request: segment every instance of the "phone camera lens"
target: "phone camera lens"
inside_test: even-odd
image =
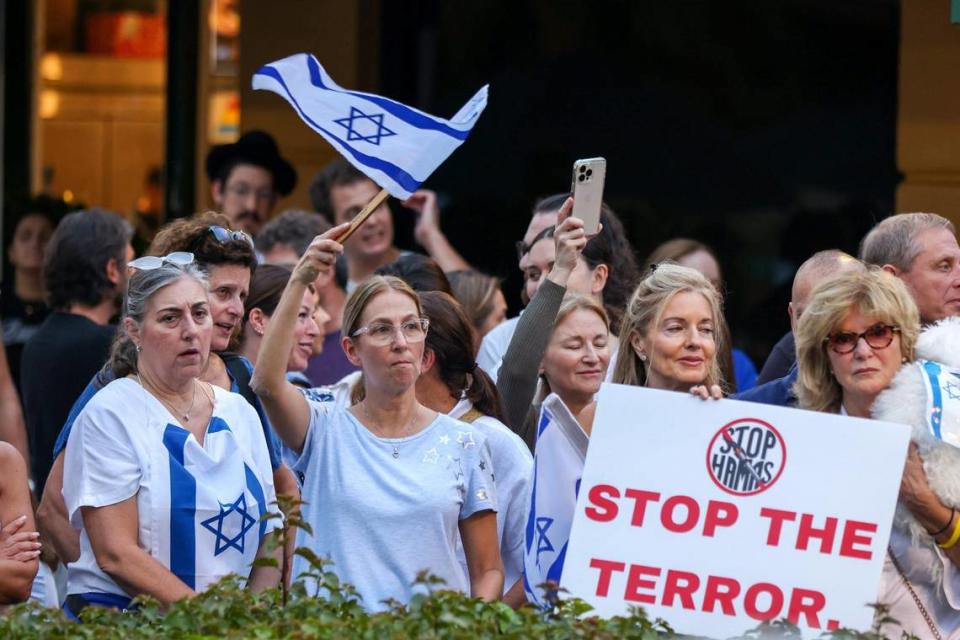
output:
[[[581,182],[582,182],[586,179],[584,174],[581,173],[578,177],[578,181]]]
[[[592,176],[592,172],[593,173],[591,169],[587,169],[589,170],[586,170],[586,176]]]
[[[587,169],[586,166],[582,165],[579,167],[579,171],[581,174],[583,173],[588,170]]]

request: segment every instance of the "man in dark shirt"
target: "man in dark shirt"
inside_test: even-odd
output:
[[[126,282],[126,263],[133,258],[131,225],[117,215],[102,210],[77,211],[65,217],[51,237],[44,264],[44,280],[52,312],[24,347],[21,364],[21,382],[24,412],[30,451],[31,474],[40,495],[52,462],[53,445],[73,403],[106,360],[115,331],[109,320],[117,313]]]
[[[792,287],[791,298],[787,311],[790,319],[791,331],[784,335],[773,348],[762,368],[756,382],[757,386],[787,376],[796,361],[796,357],[793,332],[814,288],[822,282],[839,275],[849,268],[857,269],[863,267],[855,257],[834,248],[815,253],[800,266],[795,275]]]

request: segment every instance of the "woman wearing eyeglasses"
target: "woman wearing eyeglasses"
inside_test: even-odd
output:
[[[135,595],[146,594],[166,604],[193,595],[230,573],[245,577],[250,588],[258,591],[278,584],[280,569],[251,565],[266,553],[265,536],[278,525],[275,520],[260,521],[275,500],[269,452],[256,411],[241,396],[200,380],[209,356],[213,326],[205,276],[187,259],[190,254],[146,258],[129,263],[138,270],[130,277],[122,326],[134,349],[132,358],[115,349],[110,364],[118,378],[99,391],[78,414],[65,449],[63,494],[71,523],[80,530],[80,556],[68,568],[66,611],[73,618],[88,605],[126,609]]]
[[[499,553],[496,514],[497,505],[489,450],[483,435],[476,428],[429,409],[417,401],[415,385],[421,370],[428,324],[416,293],[396,277],[375,276],[353,291],[344,308],[342,348],[350,361],[362,370],[364,398],[352,406],[308,400],[284,376],[294,325],[304,292],[321,272],[329,272],[343,246],[333,240],[348,228],[341,224],[314,240],[294,270],[264,338],[252,382],[278,435],[294,456],[293,469],[303,474],[303,517],[313,529],[313,536],[299,530],[296,545],[308,547],[319,556],[331,558],[340,579],[356,587],[367,610],[383,610],[387,599],[407,604],[419,588],[413,583],[423,569],[443,580],[447,588],[464,591],[489,601],[501,597],[504,576]],[[462,537],[470,576],[465,576],[457,557],[456,532]],[[294,562],[294,580],[310,568],[299,556]],[[314,582],[306,577],[308,594],[317,591]]]
[[[920,327],[917,307],[902,281],[879,269],[872,268],[825,282],[815,290],[799,322],[796,335],[798,377],[795,387],[799,408],[870,418],[876,413],[878,396],[889,387],[903,364],[913,360]],[[927,532],[921,540],[902,526],[900,516],[894,523],[877,601],[890,607],[889,615],[898,621],[903,630],[921,638],[954,638],[960,628],[960,546],[956,546],[960,530],[960,515],[940,501],[931,489],[923,463],[912,444],[901,484],[898,511],[906,509]]]

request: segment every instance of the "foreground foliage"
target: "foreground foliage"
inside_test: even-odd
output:
[[[0,616],[0,638],[129,640],[148,639],[200,640],[207,638],[299,639],[350,638],[382,639],[433,638],[471,639],[480,638],[550,639],[585,638],[612,639],[627,638],[646,639],[678,637],[663,620],[649,620],[641,609],[634,610],[631,615],[607,620],[584,616],[590,607],[578,600],[562,601],[547,615],[528,606],[516,612],[502,603],[483,603],[459,593],[435,588],[429,577],[421,576],[420,583],[431,593],[415,597],[407,607],[395,603],[388,612],[373,614],[364,613],[351,587],[340,584],[334,572],[320,571],[323,595],[319,598],[305,592],[302,585],[295,585],[286,606],[283,594],[277,589],[256,596],[228,579],[193,599],[180,601],[164,611],[156,602],[145,598],[137,611],[125,613],[94,607],[83,612],[83,625],[68,621],[60,610],[40,608],[34,604],[20,606]],[[798,631],[790,624],[778,621],[747,634],[746,638],[800,639]],[[868,633],[841,631],[823,636],[835,640],[885,640],[880,628]]]

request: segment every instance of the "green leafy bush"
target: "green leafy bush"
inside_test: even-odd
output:
[[[391,603],[388,611],[372,614],[365,611],[353,586],[341,582],[329,562],[316,556],[311,550],[302,548],[296,551],[312,566],[307,575],[316,580],[316,590],[309,594],[301,581],[294,584],[289,590],[277,588],[257,595],[241,587],[238,578],[226,578],[195,598],[181,600],[166,608],[150,598],[139,597],[137,610],[125,612],[90,606],[81,613],[82,624],[69,621],[59,609],[46,609],[34,604],[21,605],[0,616],[0,639],[145,640],[149,639],[202,640],[207,638],[252,639],[309,639],[342,638],[384,639],[435,638],[472,640],[480,638],[551,639],[653,639],[678,637],[664,620],[650,620],[642,609],[636,608],[627,616],[604,619],[589,616],[590,606],[578,599],[557,599],[548,613],[528,606],[515,611],[503,603],[486,603],[443,588],[440,580],[423,572],[417,579],[425,594],[414,596],[410,604]],[[800,639],[799,630],[785,621],[764,624],[743,637],[754,639]],[[890,621],[883,607],[878,607],[877,625],[869,634],[843,630],[824,635],[833,640],[888,640],[881,628]],[[282,545],[294,527],[309,531],[309,525],[300,521],[295,504],[280,503],[288,515],[280,535],[271,541],[274,546]],[[273,559],[257,561],[276,564]]]

